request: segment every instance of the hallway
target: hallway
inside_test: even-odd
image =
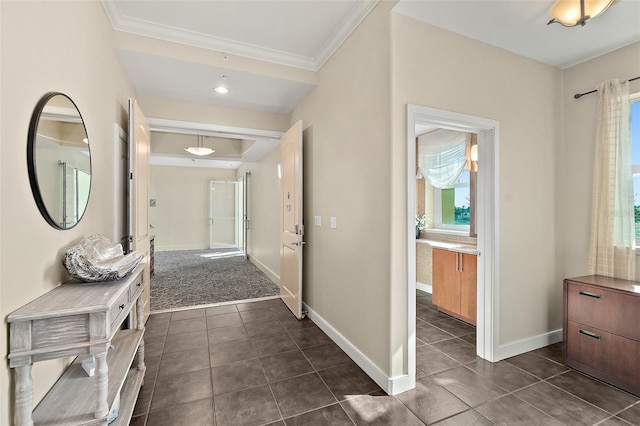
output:
[[[165,251],[155,253],[155,271],[151,278],[151,287],[150,300],[152,312],[170,311],[179,308],[195,307],[199,305],[205,305],[275,296],[279,295],[279,287],[236,248],[224,248],[197,250]]]
[[[475,329],[436,311],[428,294],[418,292],[417,356],[418,378],[416,389],[394,396],[388,396],[310,320],[297,321],[279,299],[151,315],[145,332],[147,375],[131,424],[155,426],[172,425],[288,425],[330,426],[349,425],[449,425],[534,424],[619,425],[640,424],[640,399],[570,370],[562,365],[561,345],[557,344],[493,364],[475,357]]]

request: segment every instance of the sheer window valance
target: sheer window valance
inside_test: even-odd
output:
[[[467,146],[469,142],[468,134],[457,131],[444,129],[441,129],[422,135],[418,139],[418,163],[419,171],[429,184],[436,188],[442,189],[451,188],[458,180],[465,169],[468,160],[467,153]]]

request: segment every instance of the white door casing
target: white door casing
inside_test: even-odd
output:
[[[477,218],[476,227],[478,236],[477,305],[477,356],[493,362],[498,361],[497,346],[499,317],[498,300],[499,289],[498,262],[498,231],[496,197],[497,189],[497,158],[499,134],[499,121],[409,104],[407,108],[407,275],[408,282],[407,323],[408,382],[399,391],[415,388],[416,346],[415,334],[416,322],[416,262],[415,219],[416,204],[415,195],[416,187],[415,178],[416,156],[416,125],[425,125],[467,132],[478,133],[478,147]]]
[[[245,173],[237,182],[237,194],[236,198],[237,206],[237,222],[236,226],[237,230],[237,241],[239,250],[240,250],[245,258],[247,258],[247,244],[248,222],[248,201],[247,186],[249,173]]]
[[[128,250],[129,245],[128,241],[129,233],[128,223],[129,217],[129,160],[128,134],[118,124],[114,124],[115,135],[114,164],[114,208],[113,212],[114,216],[114,226],[113,230],[112,241],[121,243],[124,249]]]
[[[139,254],[144,255],[144,259],[149,265],[150,238],[149,231],[149,165],[150,143],[150,128],[147,120],[135,99],[129,99],[129,216],[128,220],[129,240],[128,251],[137,250]],[[144,321],[145,323],[150,312],[150,268],[146,267],[144,272],[143,309]]]
[[[304,228],[303,224],[302,163],[302,122],[298,121],[282,136],[280,144],[281,154],[281,229],[280,262],[281,267],[280,280],[280,294],[282,299],[296,317],[301,320],[304,316],[302,309],[302,275],[303,243]]]

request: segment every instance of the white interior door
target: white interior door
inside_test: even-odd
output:
[[[135,100],[129,98],[129,201],[129,215],[128,219],[129,241],[129,251],[136,250],[144,256],[144,260],[149,264],[150,239],[149,230],[149,167],[150,141],[150,132],[149,123]],[[147,266],[144,273],[144,283],[143,298],[144,308],[143,312],[145,323],[150,311],[150,270]]]
[[[236,182],[216,181],[210,181],[210,248],[223,247],[237,247],[236,234],[237,234],[236,223]]]
[[[302,160],[302,122],[298,121],[281,137],[281,215],[282,221],[281,225],[280,278],[280,294],[282,299],[297,318],[301,319],[305,316],[302,311],[302,279],[303,241],[304,230],[303,223],[303,196],[302,191],[303,187]]]

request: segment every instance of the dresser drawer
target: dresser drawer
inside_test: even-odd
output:
[[[129,289],[126,290],[117,300],[115,304],[111,306],[109,313],[111,328],[113,331],[118,326],[120,321],[129,314],[130,309],[129,302],[130,298]]]
[[[568,285],[567,320],[600,329],[621,336],[627,337],[634,340],[640,340],[640,309],[638,309],[638,297],[628,295],[600,287],[577,284],[569,281]],[[622,311],[625,315],[619,315]]]
[[[144,287],[143,282],[143,278],[144,274],[140,274],[140,276],[131,284],[129,293],[130,295],[130,300],[135,301],[140,293],[142,292]]]
[[[567,327],[566,357],[613,376],[621,378],[630,383],[640,383],[640,368],[638,368],[640,356],[640,342],[624,338],[593,327],[569,321]]]

